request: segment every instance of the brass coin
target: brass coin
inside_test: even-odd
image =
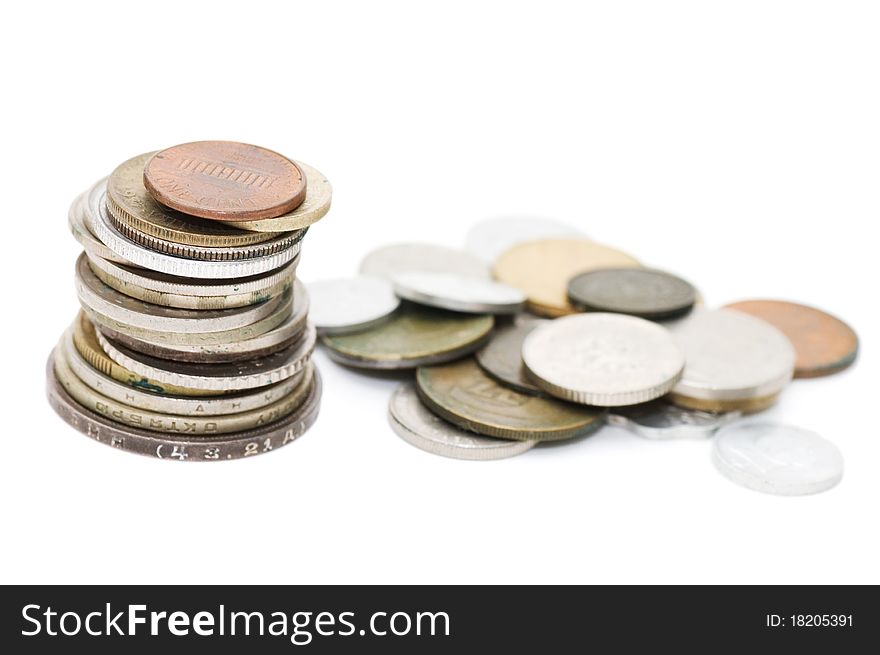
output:
[[[632,268],[640,266],[639,262],[626,253],[586,239],[548,239],[522,243],[510,248],[497,259],[493,268],[493,274],[496,279],[521,290],[527,296],[527,308],[536,314],[553,317],[576,313],[577,309],[568,301],[568,282],[579,273],[605,268]]]
[[[215,391],[195,389],[164,383],[135,373],[117,364],[107,356],[98,340],[94,325],[89,319],[84,311],[80,311],[74,322],[74,343],[77,350],[84,359],[96,370],[118,381],[140,390],[160,394],[183,396],[201,396],[222,395]]]
[[[476,352],[475,357],[477,362],[485,372],[500,383],[517,391],[533,395],[543,395],[542,391],[529,377],[524,366],[522,356],[522,347],[525,337],[541,324],[538,320],[518,325],[510,325],[496,328],[489,342]]]
[[[751,300],[728,304],[726,308],[748,313],[769,323],[781,331],[793,344],[796,354],[794,378],[817,377],[836,373],[850,366],[856,359],[859,347],[859,339],[854,330],[841,320],[819,309],[791,302],[772,300]]]
[[[713,400],[691,397],[673,393],[668,394],[665,398],[670,402],[684,408],[707,412],[718,413],[739,412],[745,414],[760,412],[774,405],[780,396],[779,392],[771,395],[762,397],[731,400]]]
[[[118,166],[109,177],[107,184],[107,210],[116,221],[149,236],[184,245],[204,247],[241,247],[264,242],[275,237],[273,233],[255,233],[178,212],[155,201],[145,188],[143,180],[145,163],[156,153],[149,152],[130,159]]]
[[[349,366],[378,369],[393,369],[414,368],[423,364],[446,362],[472,352],[486,340],[493,326],[494,320],[491,315],[476,315],[457,313],[403,302],[399,309],[380,325],[363,331],[349,334],[324,336],[322,340],[329,350],[330,357]]]
[[[523,394],[503,386],[488,376],[477,364],[472,357],[439,366],[420,367],[416,374],[417,389],[421,399],[433,412],[461,428],[487,436],[520,440],[557,441],[587,434],[598,429],[605,421],[606,413],[602,410],[569,404],[562,401]]]
[[[146,163],[143,170],[143,182],[147,190],[159,203],[190,215],[213,220],[232,222],[274,218],[292,211],[302,203],[306,195],[307,181],[304,172],[292,161],[276,152],[254,145],[225,141],[200,141],[173,146],[155,154]]]

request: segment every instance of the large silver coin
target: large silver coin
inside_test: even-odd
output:
[[[687,438],[710,438],[717,430],[740,417],[740,412],[713,413],[681,408],[671,404],[661,398],[652,402],[615,409],[608,417],[608,424],[622,427],[639,436],[650,439],[661,440]]]
[[[522,345],[526,337],[539,325],[544,322],[541,318],[531,320],[523,320],[518,324],[496,327],[488,343],[475,353],[475,359],[482,369],[490,376],[506,386],[525,393],[537,395],[543,392],[530,378],[524,366],[522,358]]]
[[[179,384],[174,381],[187,380],[186,384],[177,385],[191,388],[221,392],[225,391],[257,388],[273,384],[299,373],[309,361],[316,343],[316,335],[313,327],[308,327],[301,340],[283,350],[259,359],[228,363],[201,364],[163,360],[134,352],[118,343],[111,343],[101,332],[97,332],[98,339],[107,356],[120,365],[131,371],[168,384]]]
[[[815,433],[792,426],[766,422],[729,425],[719,431],[714,442],[713,459],[717,467],[726,477],[740,485],[762,492],[783,495],[803,495],[821,492],[834,487],[843,477],[843,457],[836,446]]]
[[[412,445],[433,454],[459,459],[474,460],[490,460],[504,458],[520,454],[534,447],[538,441],[515,441],[482,436],[460,429],[435,415],[422,404],[412,382],[406,382],[397,387],[393,393],[389,405],[389,421],[393,430],[403,439]]]
[[[88,363],[76,349],[73,339],[73,328],[64,335],[62,346],[56,350],[56,355],[65,358],[73,373],[84,383],[98,393],[122,403],[146,410],[167,414],[187,416],[214,416],[240,413],[262,408],[288,394],[301,381],[297,376],[293,376],[276,384],[253,391],[219,396],[209,396],[189,397],[149,393],[119,382],[97,370]]]
[[[384,278],[364,275],[355,277],[320,280],[307,285],[311,300],[310,319],[317,329],[319,335],[342,334],[368,328],[380,323],[398,308],[400,301],[396,295],[390,282]]]
[[[286,301],[283,295],[261,303],[233,309],[209,310],[196,310],[171,308],[142,301],[120,292],[102,282],[93,272],[84,253],[78,258],[75,271],[75,284],[80,303],[86,308],[132,327],[156,331],[205,333],[232,330],[251,325],[273,314]]]
[[[715,310],[696,311],[686,318],[669,324],[669,328],[685,355],[687,362],[682,378],[673,389],[673,398],[705,400],[738,400],[769,397],[779,393],[793,377],[796,353],[790,342],[781,331],[761,320],[737,311],[719,309]]]
[[[502,217],[484,220],[472,226],[466,235],[465,246],[468,252],[491,264],[504,252],[513,246],[523,242],[550,238],[583,237],[582,233],[571,225],[556,220],[545,218],[521,216],[523,217]]]
[[[230,459],[245,458],[269,452],[291,443],[307,431],[317,418],[319,412],[322,389],[321,379],[317,369],[313,368],[313,379],[307,396],[300,408],[291,415],[262,427],[228,435],[189,437],[182,435],[167,435],[122,425],[88,410],[75,401],[58,382],[53,370],[54,352],[49,357],[46,370],[47,379],[46,390],[49,403],[62,419],[81,433],[100,443],[123,450],[161,459],[181,461],[222,461]]]
[[[393,278],[394,290],[399,297],[421,304],[456,311],[471,313],[512,314],[518,312],[525,304],[525,296],[521,291],[500,282],[452,273],[420,272],[397,273]]]
[[[277,269],[292,260],[300,251],[301,241],[297,241],[280,251],[272,254],[248,259],[229,261],[203,261],[174,256],[149,249],[127,238],[113,225],[106,207],[106,180],[97,185],[90,191],[86,209],[86,224],[99,240],[121,258],[142,267],[176,276],[213,279],[240,278],[264,273]]]
[[[621,406],[646,402],[666,394],[680,378],[684,364],[684,356],[667,329],[644,319],[618,314],[593,313],[562,317],[540,326],[527,336],[523,344],[523,361],[538,386],[554,396],[580,403],[601,406]]]
[[[469,253],[459,250],[438,245],[425,243],[399,243],[378,248],[367,254],[362,261],[359,269],[362,274],[379,276],[391,279],[398,274],[416,271],[454,273],[467,276],[487,279],[492,276],[488,265]]]

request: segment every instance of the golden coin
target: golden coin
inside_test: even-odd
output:
[[[584,435],[597,430],[604,422],[606,414],[603,410],[571,404],[558,400],[521,393],[500,384],[486,374],[472,357],[444,365],[419,367],[416,376],[417,389],[421,399],[435,414],[464,429],[491,437],[522,440],[556,441]]]
[[[377,326],[355,333],[323,336],[322,340],[329,350],[329,355],[338,362],[355,367],[379,369],[393,369],[414,368],[421,365],[449,361],[474,351],[482,345],[490,333],[494,323],[492,315],[463,314],[404,302],[400,308],[385,321]]]
[[[498,280],[521,290],[527,297],[527,308],[536,314],[553,317],[576,313],[577,309],[569,303],[567,291],[569,281],[579,273],[606,268],[639,267],[641,263],[626,253],[586,239],[548,239],[521,243],[507,250],[497,259],[493,268],[493,276]]]
[[[707,412],[720,413],[730,412],[755,413],[767,409],[777,402],[780,392],[764,397],[729,400],[713,400],[684,396],[673,392],[664,397],[670,402],[683,408]]]
[[[155,153],[149,152],[128,160],[116,168],[108,179],[107,188],[107,209],[114,219],[133,229],[151,237],[185,245],[207,247],[240,247],[261,243],[277,236],[270,233],[253,233],[210,220],[187,215],[162,205],[153,199],[144,186],[143,177],[145,164]]]

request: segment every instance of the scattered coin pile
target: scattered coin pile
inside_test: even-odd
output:
[[[212,141],[185,144],[128,159],[73,202],[69,214],[69,228],[84,249],[75,266],[75,284],[82,310],[51,353],[47,366],[47,393],[51,405],[66,422],[101,443],[140,454],[182,461],[215,461],[251,456],[283,447],[305,432],[318,417],[322,379],[311,361],[317,331],[308,320],[309,298],[295,274],[307,228],[329,212],[331,185],[319,171],[266,149],[241,143]]]
[[[813,493],[833,487],[842,477],[842,457],[835,446],[815,434],[789,426],[741,418],[772,406],[793,377],[823,376],[843,369],[855,360],[859,339],[849,326],[825,312],[799,304],[769,300],[743,302],[708,310],[694,286],[671,273],[644,266],[631,255],[588,239],[571,226],[542,219],[515,218],[484,221],[469,231],[464,251],[419,242],[391,245],[367,253],[356,276],[309,284],[313,319],[330,358],[355,369],[414,369],[414,379],[402,383],[392,395],[389,407],[390,426],[406,441],[426,451],[454,458],[487,460],[521,454],[543,441],[558,441],[591,434],[608,422],[650,439],[715,436],[713,459],[721,473],[744,486],[779,495]]]

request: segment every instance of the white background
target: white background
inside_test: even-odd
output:
[[[877,416],[877,233],[880,156],[880,22],[876,4],[847,2],[439,3],[432,9],[409,2],[213,2],[88,3],[14,3],[2,20],[3,242],[3,403],[0,487],[3,582],[316,582],[505,582],[878,583],[878,519],[880,444]],[[830,379],[794,382],[770,416],[818,431],[841,447],[848,467],[839,488],[813,497],[776,498],[734,486],[712,468],[709,442],[652,443],[610,428],[588,439],[492,463],[463,462],[432,456],[405,444],[386,425],[386,404],[394,382],[351,373],[317,356],[326,384],[320,422],[298,442],[270,456],[213,465],[178,465],[130,455],[90,441],[57,419],[44,399],[44,359],[77,310],[72,268],[79,249],[66,227],[71,198],[129,156],[181,142],[214,138],[262,144],[318,167],[334,184],[333,210],[306,238],[301,273],[306,280],[352,273],[368,248],[399,240],[427,240],[457,246],[471,223],[496,214],[540,214],[571,221],[590,236],[694,280],[712,305],[754,296],[801,300],[839,314],[859,330],[864,346],[856,368]]]

